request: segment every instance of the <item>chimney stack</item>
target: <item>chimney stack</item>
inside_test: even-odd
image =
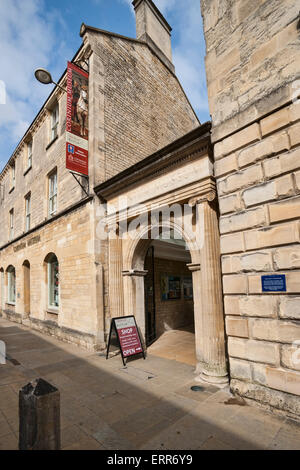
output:
[[[172,29],[158,9],[152,0],[134,0],[132,3],[134,7],[136,18],[136,25],[137,39],[144,41],[156,51],[162,59],[168,59],[164,62],[172,69],[174,69],[172,62],[171,35]]]

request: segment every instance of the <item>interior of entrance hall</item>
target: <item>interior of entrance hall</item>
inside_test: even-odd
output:
[[[196,366],[194,322],[194,310],[192,280],[192,275],[187,266],[191,261],[190,253],[183,239],[174,239],[174,233],[171,233],[171,237],[165,240],[162,234],[159,239],[153,240],[148,250],[145,260],[145,269],[148,273],[145,278],[145,304],[146,326],[146,342],[148,346],[148,350],[151,354]]]

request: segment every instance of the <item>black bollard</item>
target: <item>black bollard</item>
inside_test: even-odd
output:
[[[22,388],[19,392],[19,450],[60,450],[60,394],[58,389],[42,379],[36,379]]]

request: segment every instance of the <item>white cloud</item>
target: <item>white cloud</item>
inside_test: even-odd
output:
[[[8,146],[7,142],[17,142],[23,135],[34,116],[52,89],[41,85],[34,79],[34,70],[40,66],[47,68],[51,63],[54,51],[56,64],[67,49],[64,43],[58,41],[56,25],[63,29],[63,21],[58,12],[54,10],[48,13],[43,0],[0,0],[0,36],[1,62],[6,65],[0,69],[0,80],[3,80],[6,86],[6,105],[0,105],[0,139],[1,145],[0,164],[4,164],[10,156],[6,154]],[[56,70],[52,68],[54,75]]]
[[[178,1],[181,1],[179,0],[154,0],[154,2],[158,9],[164,14],[173,9]]]
[[[199,0],[154,0],[155,4],[173,28],[173,62],[175,66],[177,75],[186,93],[202,122],[209,119],[206,79],[204,59],[205,53],[205,46]],[[131,8],[132,0],[120,0]]]
[[[210,119],[208,108],[208,104],[206,80],[205,64],[204,60],[205,56],[205,45],[200,7],[200,2],[197,0],[177,0],[170,12],[171,20],[171,26],[173,20],[175,21],[174,28],[178,37],[173,48],[173,61],[176,69],[176,73],[182,84],[193,106],[197,112],[202,122]]]

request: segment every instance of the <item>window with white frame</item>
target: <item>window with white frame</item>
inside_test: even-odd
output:
[[[31,220],[31,193],[29,193],[25,198],[25,230],[28,231],[30,230]]]
[[[9,213],[9,224],[10,222],[9,229],[9,240],[12,240],[14,236],[14,209],[11,209]]]
[[[7,270],[7,278],[8,282],[7,287],[8,287],[7,294],[7,302],[11,304],[15,304],[16,298],[16,278],[15,269],[13,266],[9,266],[9,268]]]
[[[58,133],[59,112],[59,106],[57,102],[51,113],[51,141],[55,139],[57,137]]]
[[[59,306],[59,264],[56,256],[53,253],[49,259],[47,265],[48,263],[48,307],[51,308],[58,308]]]
[[[49,175],[48,180],[49,187],[48,188],[49,208],[49,215],[51,216],[55,214],[57,210],[57,170]]]
[[[29,143],[28,141],[27,148],[27,169],[31,168],[32,164],[32,141],[30,141]]]

